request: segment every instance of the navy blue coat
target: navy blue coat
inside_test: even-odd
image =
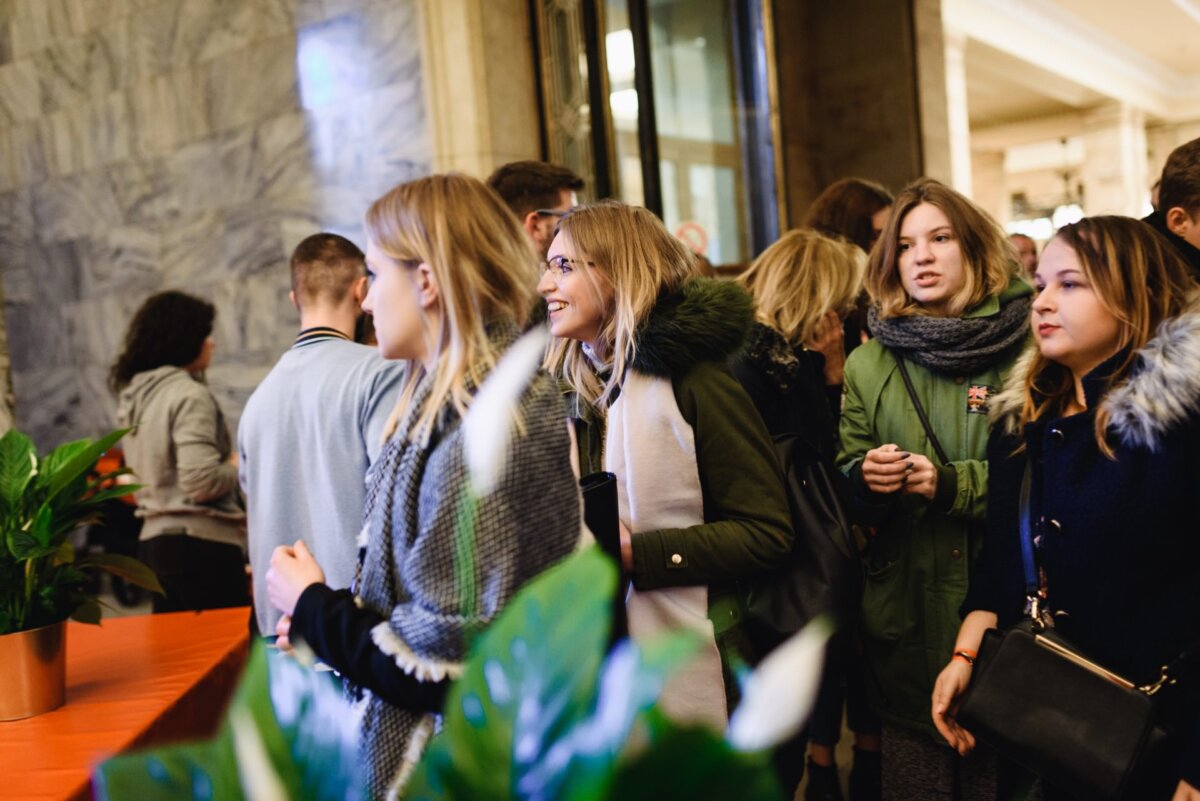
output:
[[[1159,337],[1144,350],[1130,380],[1105,393],[1113,361],[1096,369],[1084,382],[1088,411],[1068,417],[1035,421],[1018,434],[1007,431],[1002,419],[989,441],[989,504],[984,548],[961,612],[983,609],[997,613],[1002,628],[1022,618],[1024,583],[1018,531],[1019,488],[1027,459],[1032,461],[1031,519],[1041,540],[1040,559],[1046,574],[1050,609],[1063,613],[1057,624],[1061,632],[1097,661],[1139,684],[1154,682],[1161,668],[1200,638],[1200,314],[1163,327]],[[1170,703],[1181,708],[1191,742],[1179,775],[1200,788],[1200,674],[1199,670],[1182,681]],[[1100,451],[1094,435],[1095,410],[1103,405],[1113,414],[1108,440],[1117,458],[1109,459]],[[1013,454],[1022,441],[1026,451]]]

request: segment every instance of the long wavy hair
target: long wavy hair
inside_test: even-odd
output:
[[[562,219],[557,230],[581,259],[592,264],[582,272],[593,282],[593,289],[601,294],[603,281],[611,288],[611,300],[597,340],[602,352],[593,355],[612,363],[608,378],[602,381],[580,341],[557,337],[548,348],[545,366],[550,372],[565,379],[581,398],[599,410],[606,408],[637,350],[636,333],[660,298],[677,290],[685,281],[698,276],[692,252],[668,232],[661,221],[648,210],[616,201],[603,201],[575,209]]]
[[[165,366],[186,367],[200,356],[206,339],[211,335],[216,311],[211,303],[186,293],[171,290],[158,293],[148,298],[134,315],[127,330],[122,350],[109,370],[109,386],[115,392],[119,392],[139,373]]]
[[[1124,355],[1108,378],[1105,394],[1128,378],[1141,350],[1153,336],[1162,322],[1178,315],[1196,299],[1197,287],[1186,263],[1166,239],[1141,221],[1119,216],[1097,216],[1083,219],[1060,229],[1054,237],[1072,249],[1102,306],[1115,317],[1120,327],[1116,352]],[[1036,351],[1024,384],[1024,398],[1018,422],[1018,426],[1046,417],[1064,416],[1075,395],[1074,379],[1070,371]],[[1111,458],[1114,454],[1105,437],[1110,421],[1104,406],[1099,406],[1095,416],[1095,437],[1100,450]]]
[[[834,239],[810,229],[797,229],[787,233],[763,252],[738,279],[754,297],[757,321],[778,331],[794,346],[802,346],[811,339],[818,323],[829,310],[835,311],[843,318],[852,311],[861,288],[867,256],[858,246],[843,240]]]
[[[449,397],[460,414],[465,414],[471,400],[471,385],[477,386],[499,358],[488,338],[484,326],[493,321],[510,320],[523,325],[536,298],[537,268],[532,246],[517,221],[498,195],[477,179],[459,174],[430,175],[398,186],[373,202],[366,215],[365,227],[372,244],[406,270],[422,263],[427,264],[438,288],[438,301],[443,312],[439,329],[425,331],[437,355],[433,388],[412,429],[412,440],[426,442],[439,411]],[[412,401],[416,387],[427,371],[419,361],[409,361],[401,394],[386,430],[389,437]]]
[[[934,179],[921,178],[904,188],[897,197],[883,231],[869,258],[865,285],[882,318],[922,315],[928,313],[908,295],[901,282],[899,266],[899,241],[902,222],[911,210],[925,202],[939,208],[946,217],[960,247],[966,280],[963,286],[947,305],[948,316],[958,316],[990,296],[1000,294],[1020,269],[1004,231],[990,216],[964,196]]]

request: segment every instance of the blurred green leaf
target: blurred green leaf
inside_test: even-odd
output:
[[[155,592],[161,595],[165,593],[156,575],[142,562],[134,558],[118,554],[105,554],[90,555],[78,560],[75,564],[80,568],[96,567],[135,585]]]

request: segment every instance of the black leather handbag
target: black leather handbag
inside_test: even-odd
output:
[[[1030,469],[1027,464],[1020,494],[1020,530],[1027,600],[1026,619],[1006,631],[989,630],[982,641],[970,683],[957,713],[958,722],[985,744],[1058,789],[1080,799],[1120,800],[1170,799],[1176,781],[1179,738],[1173,737],[1158,708],[1159,694],[1176,682],[1198,650],[1195,645],[1162,670],[1159,680],[1141,687],[1091,661],[1055,631],[1044,604],[1047,586],[1039,579],[1029,517]]]
[[[785,564],[771,572],[743,583],[743,628],[758,656],[764,656],[820,614],[831,614],[840,626],[851,625],[860,605],[862,586],[862,566],[845,508],[848,496],[847,478],[821,457],[818,450],[798,434],[784,434],[774,437],[775,450],[784,473],[795,538],[792,552]]]

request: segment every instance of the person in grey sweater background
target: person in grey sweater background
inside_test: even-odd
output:
[[[235,467],[229,460],[233,445],[222,411],[201,377],[212,359],[214,307],[204,300],[173,290],[150,296],[131,320],[122,351],[110,370],[110,386],[118,395],[118,424],[131,429],[124,441],[125,460],[142,486],[137,492],[138,515],[144,519],[139,546],[140,557],[156,573],[166,593],[153,599],[154,612],[163,612],[239,606],[249,603],[245,571],[245,513]]]
[[[375,349],[351,341],[367,289],[364,255],[354,243],[336,234],[318,233],[299,243],[291,258],[291,300],[300,314],[300,333],[247,402],[238,430],[239,478],[248,500],[248,533],[257,625],[263,635],[273,635],[280,615],[267,600],[265,576],[274,549],[303,537],[333,586],[350,586],[357,562],[357,537],[361,524],[366,473],[380,451],[385,423],[397,400],[404,364],[383,359]]]

